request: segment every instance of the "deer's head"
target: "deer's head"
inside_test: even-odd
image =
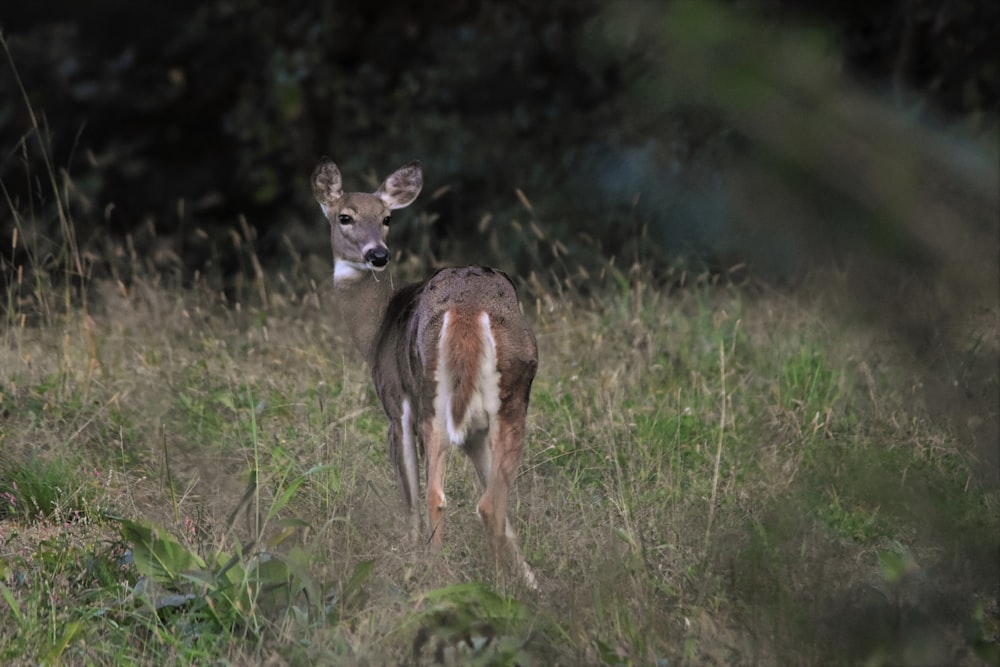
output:
[[[366,270],[381,271],[388,266],[390,255],[386,242],[392,210],[406,207],[416,199],[423,185],[421,166],[417,161],[403,166],[388,177],[374,193],[343,192],[341,173],[335,163],[328,158],[323,158],[312,174],[312,191],[331,226],[331,242],[335,264],[335,276],[346,277]]]

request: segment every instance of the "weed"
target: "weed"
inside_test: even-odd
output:
[[[412,642],[413,660],[419,664],[425,661],[428,654],[439,664],[454,663],[472,665],[516,665],[539,657],[538,652],[529,650],[529,646],[538,643],[535,633],[541,635],[541,628],[535,627],[539,620],[531,614],[525,606],[511,598],[498,594],[481,583],[457,585],[431,590],[422,594],[417,602],[417,609],[406,618],[403,624],[404,628],[416,628]]]
[[[94,510],[95,493],[90,484],[78,475],[78,468],[71,462],[63,459],[47,460],[37,457],[31,457],[24,461],[7,461],[0,469],[0,517],[15,518],[24,521],[74,521],[83,519]]]

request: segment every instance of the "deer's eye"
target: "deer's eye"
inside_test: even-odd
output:
[[[391,216],[385,216],[383,220],[383,225],[387,226],[389,225],[391,220]]]
[[[353,219],[350,215],[344,214],[339,214],[338,219],[339,223],[343,225],[348,225],[353,223]]]

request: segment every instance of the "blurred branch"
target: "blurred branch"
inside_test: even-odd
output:
[[[996,271],[980,271],[997,263],[996,244],[983,243],[983,231],[995,241],[996,218],[970,218],[940,196],[942,189],[960,188],[966,196],[996,212],[998,177],[996,151],[972,140],[929,129],[847,80],[821,31],[762,21],[715,3],[685,1],[665,5],[647,2],[615,3],[597,20],[608,46],[646,64],[633,85],[633,93],[648,109],[665,111],[680,102],[705,104],[723,111],[728,123],[760,150],[803,173],[868,213],[861,240],[877,252],[898,250],[899,245],[911,244],[944,265],[956,287],[981,286],[985,277],[995,286]],[[818,220],[786,220],[784,226],[805,226],[811,235],[834,233],[833,229],[818,229]]]

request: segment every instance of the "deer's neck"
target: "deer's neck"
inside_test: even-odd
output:
[[[391,278],[388,271],[378,273],[368,270],[362,271],[335,271],[334,285],[337,297],[336,301],[340,316],[355,345],[371,368],[373,361],[373,348],[376,336],[393,292]]]

